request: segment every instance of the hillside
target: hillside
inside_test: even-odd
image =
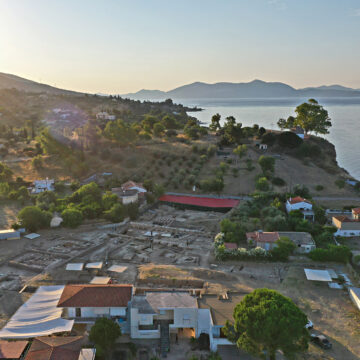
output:
[[[238,83],[222,82],[211,84],[200,82],[196,82],[176,88],[172,90],[165,92],[157,90],[140,90],[139,92],[122,95],[123,97],[141,100],[150,99],[148,100],[171,98],[175,100],[180,99],[222,99],[271,98],[285,98],[334,97],[360,97],[360,91],[338,85],[314,87],[310,87],[302,89],[296,89],[286,84],[279,82],[267,82],[259,80],[255,80],[247,83]]]
[[[59,95],[64,94],[72,94],[70,95],[81,94],[74,91],[65,90],[54,87],[23,78],[12,74],[0,73],[0,89],[12,89],[14,88],[20,91],[23,91],[37,93],[46,93]]]

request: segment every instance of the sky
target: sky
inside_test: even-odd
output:
[[[144,89],[154,89],[167,90],[196,81],[212,83],[224,81],[235,82],[247,82],[257,78],[266,81],[281,81],[297,88],[322,85],[339,84],[360,89],[360,0],[50,0],[0,0],[0,72],[9,73],[62,88],[93,93],[123,94]]]

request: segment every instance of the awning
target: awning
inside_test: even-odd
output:
[[[40,235],[35,233],[30,233],[32,234],[28,234],[24,236],[26,238],[31,240],[36,238],[40,237]]]
[[[107,270],[109,271],[121,273],[125,271],[127,268],[127,266],[113,265]]]
[[[39,336],[45,336],[57,333],[66,332],[71,332],[74,322],[74,321],[61,318],[62,312],[62,308],[57,307],[60,298],[64,288],[64,286],[40,286],[30,299],[19,308],[6,325],[0,332],[0,338],[10,339],[13,338],[31,338]]]
[[[84,264],[82,263],[68,263],[66,266],[66,270],[71,271],[79,271],[83,270],[83,268]]]
[[[304,269],[307,279],[313,281],[320,281],[331,282],[332,280],[332,279],[328,271],[326,270],[318,270],[308,269]]]
[[[86,264],[85,268],[86,267],[88,269],[101,269],[103,265],[103,262],[95,262],[91,263]]]
[[[109,283],[111,279],[110,277],[100,276],[96,277],[94,277],[90,282],[90,284],[109,284]]]

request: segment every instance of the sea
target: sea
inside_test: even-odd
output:
[[[204,124],[209,124],[211,120],[212,115],[219,113],[223,122],[227,116],[233,116],[245,126],[251,126],[257,124],[268,129],[278,129],[277,122],[279,118],[286,118],[291,115],[295,115],[294,108],[306,100],[290,98],[287,99],[193,99],[179,100],[178,102],[188,106],[196,106],[203,109],[203,111],[195,112],[189,112],[190,115],[195,117]],[[338,164],[345,169],[356,179],[360,181],[360,152],[358,147],[360,147],[360,97],[358,98],[331,98],[317,99],[319,103],[325,107],[328,112],[332,122],[332,126],[328,135],[324,135],[325,138],[335,145]]]

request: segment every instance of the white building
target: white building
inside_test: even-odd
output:
[[[76,323],[93,324],[97,318],[102,317],[112,318],[118,322],[121,327],[126,325],[128,304],[132,299],[133,285],[121,285],[115,284],[99,285],[87,284],[83,285],[74,284],[70,285],[66,285],[57,306],[65,309],[65,318],[74,319]]]
[[[304,217],[304,219],[312,221],[314,221],[314,216],[313,207],[312,203],[308,200],[299,196],[293,198],[289,198],[286,203],[286,209],[289,214],[292,211],[299,210],[303,213]]]
[[[337,230],[334,234],[334,236],[340,236],[347,237],[360,236],[360,220],[355,218],[351,218],[344,215],[340,215],[338,216],[334,216],[332,217],[332,221],[333,225],[337,228]]]
[[[43,180],[35,180],[32,187],[31,192],[33,194],[38,194],[45,191],[54,191],[55,189],[54,185],[55,181],[54,179],[47,179]]]
[[[139,198],[139,194],[137,190],[125,190],[121,187],[119,188],[112,188],[112,193],[117,195],[121,202],[125,205],[138,202]]]
[[[100,112],[96,114],[96,118],[98,119],[105,120],[112,120],[110,121],[116,120],[116,116],[114,115],[109,114],[106,112]]]
[[[204,295],[199,298],[192,296],[186,292],[148,292],[143,295],[138,295],[134,296],[131,304],[130,316],[131,320],[131,338],[138,339],[160,339],[160,346],[162,350],[170,347],[171,340],[174,336],[191,338],[193,336],[197,338],[205,332],[209,337],[211,351],[216,351],[219,346],[235,346],[226,337],[222,331],[226,321],[233,321],[233,311],[236,304],[241,301],[243,295],[225,295],[221,298],[217,295]]]

